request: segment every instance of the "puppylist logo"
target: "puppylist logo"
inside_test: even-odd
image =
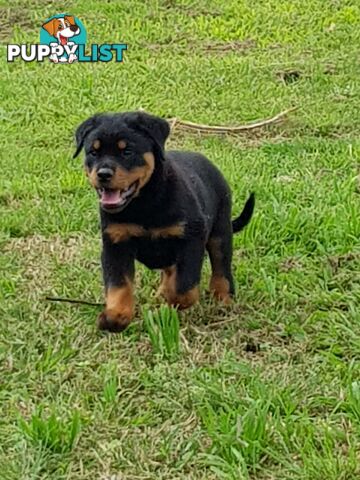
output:
[[[114,60],[117,62],[123,62],[123,52],[128,49],[126,44],[92,44],[88,52],[85,47],[87,37],[86,30],[82,22],[76,16],[65,14],[58,14],[47,19],[42,25],[40,32],[40,44],[7,44],[7,62],[14,62],[16,58],[27,62],[42,62],[47,58],[54,63],[95,62],[108,62]]]

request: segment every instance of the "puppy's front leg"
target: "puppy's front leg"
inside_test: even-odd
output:
[[[98,324],[99,329],[114,332],[118,332],[124,330],[130,323],[134,315],[133,278],[134,280],[134,256],[128,244],[113,244],[106,235],[103,238],[102,265],[105,287],[106,303],[105,310],[99,315]]]

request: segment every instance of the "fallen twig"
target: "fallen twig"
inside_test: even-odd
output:
[[[200,132],[209,133],[221,134],[228,133],[232,133],[234,134],[252,130],[263,127],[268,125],[280,123],[287,114],[297,109],[299,107],[292,107],[270,118],[256,121],[252,123],[242,125],[234,126],[225,126],[198,124],[188,121],[184,121],[176,118],[172,118],[168,119],[171,125],[172,130],[179,127],[184,129],[191,130],[195,130]]]
[[[68,303],[84,305],[93,306],[104,306],[104,303],[100,303],[89,301],[78,299],[63,298],[59,297],[53,297],[47,296],[46,295],[45,300],[49,301],[58,302],[64,302]]]

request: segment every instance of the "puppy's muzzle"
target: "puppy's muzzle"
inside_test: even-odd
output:
[[[108,167],[102,167],[97,171],[97,175],[99,183],[103,184],[107,184],[112,178],[114,174],[114,170]]]

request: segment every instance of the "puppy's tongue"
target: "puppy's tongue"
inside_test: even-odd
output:
[[[61,46],[62,45],[66,45],[67,43],[67,38],[63,36],[60,34],[59,38],[60,37]]]
[[[104,190],[102,191],[101,192],[101,201],[102,205],[109,207],[116,206],[120,203],[122,203],[122,199],[120,194],[120,190]]]

